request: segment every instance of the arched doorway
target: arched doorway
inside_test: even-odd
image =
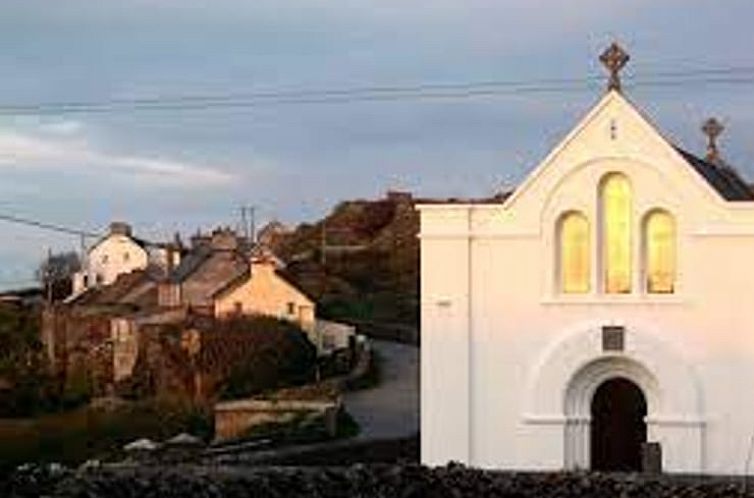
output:
[[[617,377],[604,381],[595,391],[591,402],[590,449],[592,470],[605,471],[641,471],[642,444],[647,441],[647,428],[645,420],[647,413],[647,402],[643,392],[634,382],[621,377]]]

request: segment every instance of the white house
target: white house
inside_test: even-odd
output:
[[[112,222],[108,233],[89,248],[82,264],[82,270],[74,274],[72,299],[90,288],[112,284],[122,274],[151,267],[162,268],[166,271],[180,263],[181,246],[179,238],[173,243],[161,244],[149,243],[134,236],[130,225],[122,222]]]
[[[737,475],[749,471],[754,435],[754,392],[747,384],[754,376],[754,198],[740,177],[718,157],[715,138],[722,129],[712,120],[704,128],[710,139],[706,160],[676,147],[621,93],[618,71],[627,58],[615,44],[602,57],[612,74],[607,93],[513,193],[502,203],[421,205],[421,458],[424,464],[443,464],[452,460],[480,467],[535,470],[577,469],[638,470],[644,453],[660,449],[663,471]]]

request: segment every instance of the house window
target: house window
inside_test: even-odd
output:
[[[288,302],[287,305],[287,314],[290,316],[295,315],[295,303],[293,302]]]
[[[643,226],[643,235],[644,253],[643,257],[645,274],[646,289],[647,293],[674,293],[676,269],[676,225],[673,216],[664,210],[653,210],[646,216]]]
[[[599,193],[600,233],[602,284],[602,289],[608,294],[631,293],[632,266],[631,261],[632,256],[631,245],[632,197],[631,187],[628,178],[624,175],[617,173],[612,173],[605,176],[600,185]]]
[[[104,279],[102,275],[100,274],[96,274],[95,279],[95,281],[97,285],[101,285],[103,283]]]
[[[124,262],[128,262],[130,258],[130,253],[127,252],[123,254],[123,260]]]
[[[558,269],[560,289],[562,293],[587,293],[590,289],[590,231],[588,219],[581,212],[568,212],[560,218],[557,229],[558,245]]]
[[[243,312],[243,303],[238,301],[234,302],[234,310],[236,314],[241,315]]]
[[[108,255],[106,254],[102,256],[101,261],[103,264],[107,264],[108,262]]]

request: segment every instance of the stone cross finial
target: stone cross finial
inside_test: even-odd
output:
[[[717,137],[724,131],[724,127],[716,118],[712,117],[705,121],[701,129],[708,138],[706,160],[714,163],[720,160],[717,144]]]
[[[600,61],[610,73],[608,83],[608,90],[621,90],[621,84],[619,76],[619,72],[626,64],[629,61],[630,57],[615,41],[600,55]]]

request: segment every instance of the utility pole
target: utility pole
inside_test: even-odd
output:
[[[327,247],[326,242],[326,218],[323,218],[321,225],[321,237],[320,258],[321,266],[325,267],[326,263],[326,251]]]
[[[244,235],[247,241],[251,242],[252,244],[256,242],[256,206],[252,205],[245,205],[240,207],[241,213],[241,218]]]
[[[52,266],[51,268],[52,253],[51,248],[48,248],[47,253],[47,261],[45,266],[44,277],[47,289],[47,302],[48,308],[52,303],[52,293],[53,289],[52,280]]]
[[[246,215],[246,206],[241,206],[240,210],[241,212],[241,217],[242,227],[244,235],[244,237],[248,240],[249,236],[248,225]]]
[[[80,270],[84,271],[86,267],[87,256],[86,243],[86,236],[82,233],[80,236],[80,260],[79,262],[80,266]]]
[[[249,221],[250,225],[249,229],[250,233],[250,240],[252,244],[256,243],[256,206],[250,205],[252,206],[247,206],[249,213]]]

